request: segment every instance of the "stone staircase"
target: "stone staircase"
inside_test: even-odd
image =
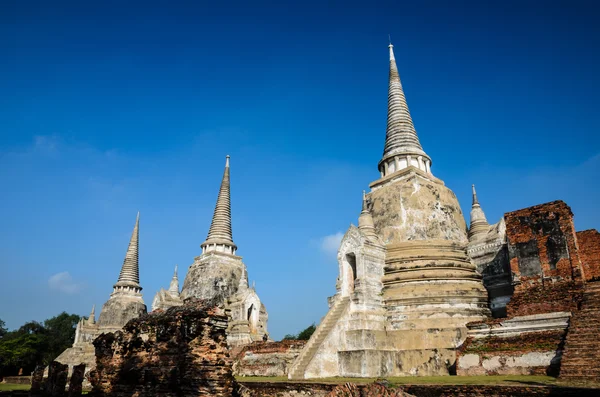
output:
[[[581,309],[575,312],[571,318],[564,350],[561,362],[560,378],[581,380],[596,381],[600,381],[600,281],[586,283]]]
[[[302,351],[294,362],[288,374],[288,379],[304,379],[304,374],[308,365],[325,339],[337,322],[349,304],[350,298],[348,297],[342,297],[336,301],[331,309],[330,309],[321,323],[317,328]]]

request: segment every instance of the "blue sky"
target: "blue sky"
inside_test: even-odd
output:
[[[138,209],[140,213],[140,274],[147,306],[159,288],[167,287],[175,264],[179,264],[181,283],[208,231],[226,154],[231,154],[233,232],[235,241],[269,313],[269,330],[274,338],[299,331],[326,314],[326,297],[335,293],[337,240],[359,213],[362,192],[376,177],[385,137],[388,68],[387,35],[391,34],[407,99],[423,147],[433,159],[432,171],[456,193],[467,215],[470,207],[470,184],[476,183],[481,204],[492,223],[506,212],[561,198],[574,209],[576,229],[599,228],[600,107],[600,28],[596,20],[599,11],[593,2],[503,2],[493,5],[476,2],[346,2],[239,2],[106,2],[24,1],[0,4],[0,316],[12,329],[29,320],[43,320],[64,310],[84,315],[107,299],[118,276]]]

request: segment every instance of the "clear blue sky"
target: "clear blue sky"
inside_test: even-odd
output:
[[[140,272],[147,306],[160,287],[167,287],[175,264],[179,264],[181,282],[208,231],[226,154],[231,154],[233,237],[270,315],[269,328],[274,339],[302,329],[326,314],[326,297],[336,292],[335,236],[358,218],[362,191],[375,179],[385,137],[388,67],[387,34],[391,34],[407,99],[423,146],[433,160],[432,170],[456,193],[467,216],[470,206],[470,184],[475,183],[488,220],[496,223],[505,212],[561,198],[574,209],[576,229],[599,228],[600,112],[600,26],[595,2],[564,1],[472,2],[295,2],[180,2],[3,1],[0,8],[0,317],[13,329],[28,320],[43,320],[64,310],[84,315],[107,299],[118,276],[138,209],[141,213]]]

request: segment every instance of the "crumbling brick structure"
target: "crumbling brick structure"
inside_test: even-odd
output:
[[[576,233],[580,257],[582,264],[584,276],[587,281],[600,281],[600,233],[594,229],[582,231]]]
[[[577,308],[577,297],[581,295],[582,281],[581,264],[573,220],[573,214],[569,206],[562,201],[549,202],[505,214],[506,230],[511,271],[513,275],[514,294],[507,308],[508,316],[539,314],[554,311],[569,311]]]
[[[459,352],[456,371],[460,375],[506,374],[539,374],[558,375],[565,347],[565,336],[572,332],[574,317],[577,324],[582,303],[585,299],[586,272],[592,274],[598,260],[595,236],[591,231],[584,233],[582,242],[578,240],[582,235],[575,232],[573,217],[570,207],[562,201],[555,201],[504,214],[509,265],[514,292],[506,308],[507,319],[491,319],[478,323],[469,324],[469,336]],[[582,265],[582,261],[587,261],[589,270]]]
[[[285,340],[278,342],[254,342],[241,348],[233,349],[232,356],[234,359],[233,369],[236,376],[287,376],[289,372],[290,367],[305,345],[307,341],[297,340]]]
[[[84,380],[86,365],[84,364],[80,364],[73,367],[72,373],[69,382],[68,397],[74,397],[82,395],[82,385]]]
[[[48,367],[48,376],[45,380],[43,376],[45,371],[43,366],[36,367],[31,378],[31,387],[29,395],[32,397],[44,397],[77,396],[81,395],[82,389],[83,376],[85,369],[85,365],[83,364],[76,367],[77,374],[71,378],[69,385],[69,391],[67,395],[66,389],[68,372],[68,366],[53,360]]]
[[[122,331],[100,335],[95,341],[97,367],[91,374],[92,391],[97,395],[121,397],[134,395],[138,397],[150,396],[171,397],[186,395],[192,396],[232,396],[235,383],[232,373],[232,363],[228,353],[226,339],[227,317],[221,309],[205,307],[201,302],[192,302],[183,306],[171,308],[165,312],[152,313],[130,321]]]

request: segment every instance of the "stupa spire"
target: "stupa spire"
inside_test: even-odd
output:
[[[469,231],[468,235],[470,239],[477,235],[484,234],[488,232],[490,226],[482,209],[480,205],[477,196],[474,183],[472,186],[472,208],[470,214],[470,224]]]
[[[386,136],[385,144],[382,158],[378,167],[383,177],[399,170],[412,166],[420,169],[425,172],[430,173],[431,159],[423,150],[416,132],[408,107],[406,99],[401,82],[396,63],[393,47],[390,41],[389,48],[389,56],[390,60],[389,75],[388,104],[388,110]]]
[[[178,267],[176,264],[174,272],[169,288],[169,292],[179,295],[179,286],[178,277],[177,270],[178,272]]]
[[[133,288],[134,292],[140,292],[142,289],[139,283],[139,221],[140,215],[138,211],[135,224],[127,251],[118,280],[114,287],[115,290],[120,289],[123,287],[129,287]]]
[[[237,248],[233,242],[232,236],[231,217],[230,192],[230,165],[229,167],[230,156],[227,154],[225,168],[215,208],[210,228],[206,241],[202,243],[203,253],[213,251],[223,252],[231,254],[235,254]]]
[[[475,187],[474,183],[472,186],[472,205],[479,205],[479,204]]]

